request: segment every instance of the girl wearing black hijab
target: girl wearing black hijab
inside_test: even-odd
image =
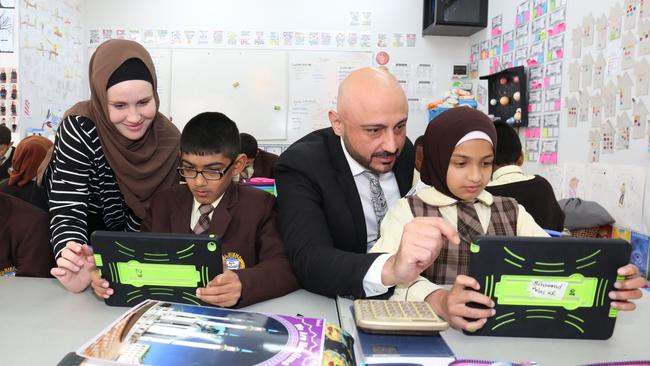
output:
[[[486,296],[470,289],[478,290],[478,282],[467,276],[469,262],[470,244],[478,235],[539,236],[549,236],[546,232],[536,224],[531,215],[512,198],[493,196],[484,189],[491,177],[496,143],[496,129],[487,115],[471,108],[459,107],[443,113],[428,125],[424,141],[424,158],[421,170],[421,180],[429,186],[417,191],[415,195],[399,200],[388,212],[381,224],[381,237],[371,251],[397,253],[404,226],[418,216],[441,217],[449,222],[458,232],[461,245],[454,245],[445,240],[438,257],[431,266],[422,273],[422,278],[411,283],[397,286],[392,298],[430,302],[436,312],[443,317],[454,327],[472,330],[480,328],[490,316],[494,315],[493,302]],[[467,301],[485,305],[489,309],[473,309],[466,306]],[[441,289],[437,284],[454,284],[451,291]],[[635,267],[626,269],[626,274],[634,277]],[[634,285],[640,281],[628,280]],[[464,318],[478,319],[469,322]]]

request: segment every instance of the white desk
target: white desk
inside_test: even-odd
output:
[[[610,361],[650,360],[650,342],[647,335],[650,330],[650,293],[644,290],[644,296],[637,302],[638,308],[632,312],[619,312],[613,336],[607,340],[544,339],[504,337],[487,337],[467,336],[458,331],[451,329],[442,333],[443,337],[447,342],[458,359],[472,359],[505,360],[513,362],[528,360],[536,361],[539,365],[564,366],[571,366]]]
[[[75,350],[107,326],[128,309],[123,307],[108,307],[89,290],[81,294],[73,294],[67,291],[55,279],[17,278],[0,277],[0,364],[4,366],[25,365],[55,365],[67,353]],[[302,290],[298,290],[286,296],[250,306],[244,309],[253,311],[327,318],[330,323],[339,324],[335,301],[331,299]]]

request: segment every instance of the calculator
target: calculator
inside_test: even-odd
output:
[[[448,329],[449,324],[436,315],[430,305],[424,301],[371,300],[354,300],[354,310],[357,327],[368,333],[411,334],[423,334],[434,333]]]

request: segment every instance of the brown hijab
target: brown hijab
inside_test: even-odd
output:
[[[446,182],[447,173],[451,157],[458,141],[471,131],[481,131],[488,135],[493,142],[493,149],[496,149],[496,130],[493,123],[487,115],[477,110],[466,107],[457,107],[444,112],[429,123],[424,136],[424,144],[423,148],[424,156],[421,169],[421,180],[426,184],[432,186],[440,192],[450,197],[458,199],[449,189]]]
[[[48,139],[40,136],[29,136],[24,139],[17,145],[12,162],[12,170],[8,182],[8,186],[19,185],[21,188],[34,179],[37,174],[38,169],[40,165],[44,160],[49,150],[54,144]]]
[[[159,97],[157,93],[157,81],[153,62],[150,55],[142,45],[132,41],[115,39],[104,42],[97,49],[91,58],[89,68],[89,77],[91,93],[90,99],[76,104],[65,113],[66,117],[72,115],[87,117],[95,123],[104,154],[116,176],[118,184],[127,204],[139,218],[143,218],[154,193],[171,186],[177,181],[176,174],[180,134],[178,130],[165,116],[158,112],[148,130],[142,138],[136,141],[130,140],[123,136],[110,121],[107,102],[107,87],[109,79],[116,69],[129,59],[136,58],[144,63],[152,76],[154,96],[157,110],[159,106]]]

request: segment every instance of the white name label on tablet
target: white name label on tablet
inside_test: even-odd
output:
[[[535,298],[562,299],[564,296],[565,291],[568,286],[568,282],[535,280],[531,280],[529,284],[528,289],[530,296]]]

